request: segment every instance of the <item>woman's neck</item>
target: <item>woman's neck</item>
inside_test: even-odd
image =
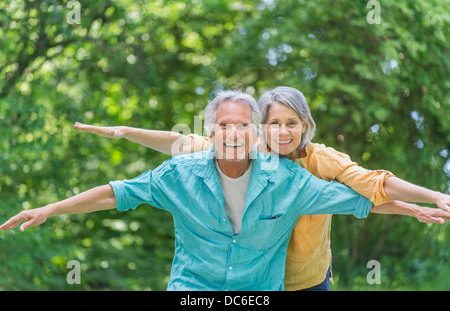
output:
[[[287,155],[282,156],[285,157],[293,161],[294,161],[299,158],[303,158],[306,157],[307,153],[305,148],[304,148],[300,151],[300,155],[299,152],[296,150]]]

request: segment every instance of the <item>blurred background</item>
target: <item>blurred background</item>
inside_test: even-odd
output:
[[[111,140],[73,129],[74,122],[106,126],[122,125],[170,131],[175,124],[187,124],[194,132],[194,120],[219,89],[242,89],[256,98],[265,90],[281,85],[295,87],[304,93],[318,128],[314,140],[350,155],[352,159],[368,169],[387,169],[405,180],[442,192],[449,192],[450,182],[450,0],[380,1],[379,15],[371,1],[344,1],[268,0],[246,1],[204,0],[180,1],[127,0],[105,1],[0,0],[0,223],[22,210],[35,208],[63,199],[112,180],[129,179],[157,166],[169,157],[124,140]],[[173,221],[170,214],[146,205],[132,212],[109,211],[92,214],[54,217],[41,226],[22,233],[17,229],[0,232],[0,290],[166,290],[174,249]],[[410,217],[370,215],[365,221],[339,215],[333,218],[332,235],[334,290],[450,290],[450,226],[422,224]],[[81,264],[81,285],[69,285],[66,280],[68,260],[78,260]],[[379,260],[381,267],[381,284],[369,285],[366,280],[368,260]],[[196,127],[196,134],[202,134],[200,127]]]

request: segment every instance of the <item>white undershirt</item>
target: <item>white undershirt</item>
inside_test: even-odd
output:
[[[251,164],[247,171],[241,176],[237,178],[232,178],[227,176],[221,171],[216,159],[215,164],[224,199],[224,209],[229,221],[230,221],[233,230],[236,235],[240,233],[243,215],[245,204],[245,200],[248,186],[251,174]]]

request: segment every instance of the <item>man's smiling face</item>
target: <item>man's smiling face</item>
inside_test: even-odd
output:
[[[247,158],[251,147],[255,141],[255,136],[254,125],[252,122],[252,110],[249,104],[242,100],[228,100],[223,102],[217,107],[216,114],[216,121],[213,133],[213,141],[215,144],[217,159],[234,160],[243,160]]]

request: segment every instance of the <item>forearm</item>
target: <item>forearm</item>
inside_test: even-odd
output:
[[[62,201],[38,208],[29,210],[25,210],[14,216],[0,226],[1,231],[11,229],[23,222],[25,222],[20,226],[20,230],[23,231],[30,227],[39,225],[46,221],[48,218],[57,215],[86,213],[103,210],[112,209],[116,207],[116,199],[113,191],[110,185],[99,186]]]
[[[104,185],[86,191],[65,200],[50,204],[42,208],[46,215],[48,217],[65,214],[76,214],[87,213],[104,210],[113,209],[116,207],[116,199],[113,191],[110,185]]]
[[[427,223],[442,224],[446,221],[450,221],[450,214],[440,209],[436,208],[432,208],[420,206],[399,201],[393,201],[372,207],[371,213],[386,214],[391,214],[409,216],[415,217],[419,221],[423,223]]]
[[[123,137],[131,141],[155,150],[169,155],[173,155],[192,151],[191,150],[191,139],[188,137],[182,134],[174,132],[142,129],[129,127],[123,127]]]
[[[411,216],[415,217],[417,213],[417,210],[418,206],[414,204],[411,204],[399,201],[392,201],[390,202],[375,206],[370,210],[371,213],[384,214],[391,214],[407,216]]]
[[[394,200],[398,200],[407,202],[424,203],[435,203],[436,205],[438,199],[444,194],[431,190],[412,184],[401,179],[396,177],[388,177],[384,184],[384,188],[385,192],[389,199]]]

